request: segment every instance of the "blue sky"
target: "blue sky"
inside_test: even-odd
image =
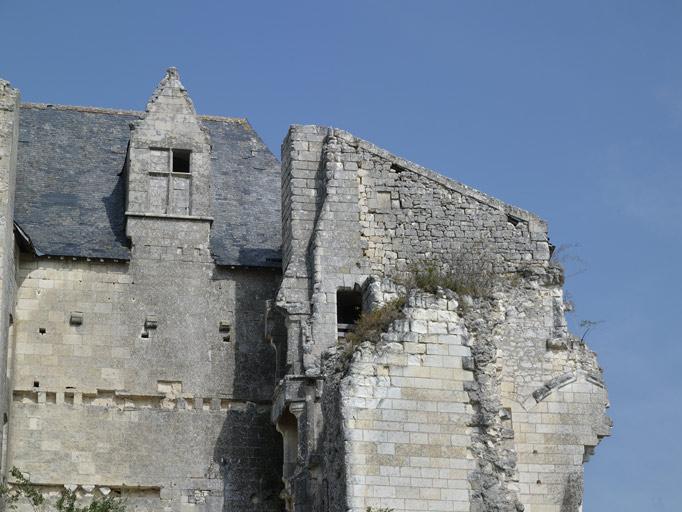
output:
[[[573,322],[583,319],[603,321],[588,339],[606,371],[615,429],[586,467],[586,511],[677,511],[682,501],[682,446],[678,433],[682,421],[681,388],[677,374],[682,354],[682,339],[675,320],[681,315],[682,159],[682,3],[671,1],[474,2],[432,1],[261,2],[89,1],[49,2],[0,0],[3,48],[0,57],[0,75],[21,89],[24,101],[142,109],[166,67],[176,65],[200,113],[247,117],[275,154],[290,123],[316,123],[341,127],[404,157],[547,218],[553,243],[573,245],[572,254],[583,262],[569,261],[568,290],[577,306]]]

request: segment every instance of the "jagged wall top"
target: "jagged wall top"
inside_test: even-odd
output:
[[[14,109],[14,105],[17,103],[19,95],[19,91],[11,86],[10,82],[0,78],[0,109],[6,110],[9,109]]]

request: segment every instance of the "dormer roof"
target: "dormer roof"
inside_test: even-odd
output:
[[[83,107],[25,104],[21,107],[15,213],[15,221],[30,238],[37,252],[42,255],[128,260],[130,255],[125,233],[125,178],[122,174],[130,136],[130,125],[142,119],[146,113]],[[212,143],[211,159],[213,178],[212,196],[214,220],[211,227],[211,250],[217,265],[280,267],[280,164],[245,119],[198,116]],[[157,90],[163,91],[164,80],[177,89],[173,73],[169,71]],[[148,108],[153,108],[154,96]]]

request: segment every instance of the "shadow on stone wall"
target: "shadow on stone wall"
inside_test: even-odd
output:
[[[262,271],[241,270],[230,273],[229,277],[235,281],[235,308],[232,333],[234,360],[233,392],[235,400],[240,401],[229,410],[214,449],[213,457],[223,479],[223,512],[238,512],[246,511],[279,512],[283,510],[283,504],[279,497],[282,487],[281,475],[282,467],[282,439],[270,420],[270,409],[268,401],[272,398],[275,367],[275,351],[264,339],[265,299],[273,298],[276,281],[275,274],[266,274]]]
[[[125,233],[126,218],[125,213],[125,203],[126,199],[125,186],[125,176],[123,170],[119,175],[115,186],[110,195],[102,197],[101,201],[103,203],[110,226],[116,240],[123,246],[128,247],[129,243]]]
[[[579,512],[583,499],[583,475],[581,471],[571,473],[567,476],[564,490],[564,494],[561,506],[561,512]]]

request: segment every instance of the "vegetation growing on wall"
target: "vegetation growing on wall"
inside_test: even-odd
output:
[[[349,356],[359,344],[365,341],[376,343],[381,340],[381,334],[386,331],[392,322],[404,317],[402,309],[406,302],[406,298],[401,296],[386,303],[370,311],[363,312],[358,321],[353,331],[346,336],[345,341],[344,352]]]
[[[4,484],[0,485],[0,499],[6,510],[16,510],[21,502],[29,504],[35,512],[46,512],[50,511],[63,512],[126,512],[125,501],[112,495],[101,498],[92,498],[88,504],[80,507],[75,504],[78,498],[76,492],[65,488],[61,490],[60,497],[53,503],[49,502],[32,482],[18,468],[14,467],[9,472],[14,481],[10,485]]]
[[[440,258],[426,258],[413,263],[406,272],[397,277],[397,281],[410,289],[417,288],[430,293],[435,293],[439,288],[448,289],[456,293],[473,297],[486,297],[490,295],[496,282],[500,276],[493,271],[493,259],[485,249],[478,247],[474,247]]]

